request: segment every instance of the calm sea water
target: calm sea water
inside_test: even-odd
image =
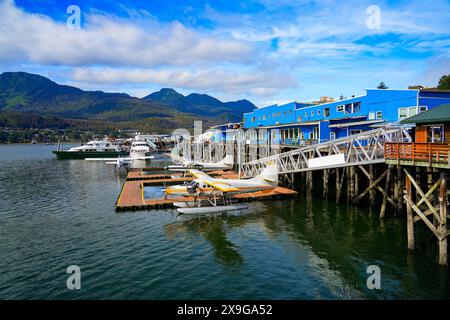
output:
[[[225,216],[179,217],[173,209],[123,213],[115,213],[114,207],[124,176],[114,174],[112,168],[101,163],[76,160],[70,161],[56,161],[50,153],[56,146],[36,145],[1,145],[0,151],[0,298],[7,299],[388,299],[432,298],[448,299],[450,295],[450,271],[437,266],[435,240],[425,228],[419,227],[416,253],[412,255],[406,252],[406,228],[404,219],[389,217],[381,222],[376,212],[340,206],[320,200],[309,201],[305,199],[251,203],[247,211]],[[81,290],[68,290],[66,268],[70,265],[78,265],[81,269]],[[381,290],[369,290],[366,285],[368,265],[378,265],[381,270]],[[157,196],[161,191],[161,187],[146,188],[146,197]]]

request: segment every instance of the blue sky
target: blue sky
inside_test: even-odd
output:
[[[450,2],[441,0],[431,1],[306,1],[266,0],[244,1],[217,0],[213,1],[118,1],[94,0],[88,1],[0,0],[0,71],[27,71],[41,74],[61,83],[77,86],[83,89],[126,92],[134,96],[144,96],[163,87],[173,87],[182,93],[199,92],[211,94],[223,100],[249,99],[260,106],[291,101],[310,101],[324,95],[333,97],[358,95],[384,81],[390,88],[404,88],[416,84],[435,86],[441,74],[450,74]],[[67,28],[67,7],[76,4],[81,12],[80,29]]]

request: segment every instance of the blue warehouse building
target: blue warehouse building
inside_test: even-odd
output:
[[[270,137],[271,141],[287,146],[295,146],[323,142],[370,130],[376,127],[396,122],[446,103],[450,103],[450,92],[431,90],[409,89],[402,90],[382,89],[367,89],[365,95],[342,100],[319,104],[312,104],[292,102],[284,105],[275,105],[257,109],[243,115],[243,126],[244,130],[253,129],[267,129],[264,137],[258,137],[266,140]]]

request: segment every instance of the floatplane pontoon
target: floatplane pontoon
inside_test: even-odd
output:
[[[191,169],[196,169],[204,171],[226,170],[230,170],[233,168],[234,160],[232,155],[226,155],[226,157],[220,161],[215,163],[211,162],[204,162],[185,160],[181,164],[177,165],[171,165],[164,168],[170,171],[185,172]]]
[[[186,201],[175,202],[174,205],[179,213],[204,213],[221,212],[245,209],[248,205],[235,203],[230,196],[235,194],[253,192],[265,190],[271,190],[277,187],[278,181],[278,169],[276,163],[269,163],[261,174],[253,178],[247,179],[216,179],[201,171],[196,169],[190,169],[187,171],[197,179],[187,184],[167,187],[164,190],[166,196],[185,196],[191,198]]]

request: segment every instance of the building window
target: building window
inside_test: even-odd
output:
[[[336,107],[336,111],[339,112],[343,112],[344,110],[344,105],[339,105]]]
[[[407,118],[408,116],[408,110],[405,108],[399,108],[398,118],[400,119]]]
[[[362,130],[358,129],[356,130],[350,130],[350,135],[353,135],[358,134],[362,132]]]
[[[253,122],[255,122],[256,118],[254,117],[252,117],[251,120]]]
[[[374,120],[375,118],[375,112],[369,112],[368,119],[370,120]]]
[[[444,142],[444,126],[442,125],[432,125],[434,126],[430,126],[430,128],[428,131],[428,142],[435,143],[440,143]]]
[[[281,112],[278,112],[277,116],[280,117],[281,116]]]
[[[345,113],[349,114],[356,113],[360,111],[360,102],[353,102],[355,103],[347,104],[345,106]]]
[[[263,115],[263,120],[266,120],[266,115]]]
[[[302,132],[301,131],[299,135],[300,139],[300,140],[304,140],[304,133]]]
[[[428,108],[427,106],[419,106],[419,113],[425,112],[429,109]]]
[[[324,112],[325,117],[329,117],[330,115],[330,108],[326,108],[325,107]]]
[[[413,116],[417,114],[417,109],[414,105],[414,107],[407,107],[399,108],[398,111],[398,115],[399,119],[407,118]]]
[[[314,111],[311,111],[311,116],[314,116]]]
[[[353,113],[353,104],[346,104],[345,107],[345,112],[346,114],[350,114]]]
[[[320,111],[321,113],[320,109],[318,110],[317,111],[317,115],[320,115]]]
[[[382,119],[382,112],[381,111],[377,111],[376,113],[376,117],[377,121],[378,119]]]
[[[298,120],[297,118],[298,122],[300,122],[302,121],[302,117],[300,116],[298,116]]]
[[[305,112],[305,118],[309,117],[308,116],[308,112]]]
[[[288,115],[287,114],[286,110],[285,112],[284,110],[284,116]]]
[[[334,132],[330,132],[330,140],[335,140],[336,138],[336,133]]]
[[[318,139],[319,137],[319,129],[318,127],[314,127],[313,130],[313,137],[311,138],[315,139]]]

